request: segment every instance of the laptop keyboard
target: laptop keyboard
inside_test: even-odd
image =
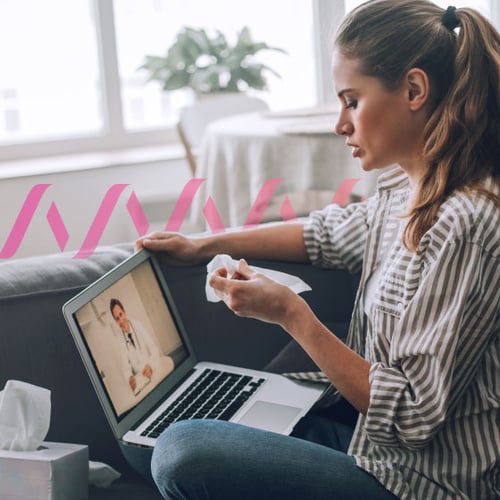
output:
[[[205,369],[199,377],[165,410],[141,433],[142,436],[157,438],[163,430],[176,421],[191,419],[210,419],[229,420],[261,385],[265,379],[211,369]]]

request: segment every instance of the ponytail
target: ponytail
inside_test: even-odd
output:
[[[423,155],[429,167],[407,216],[408,220],[403,236],[403,242],[409,250],[416,251],[423,235],[432,225],[443,202],[454,192],[472,190],[491,199],[500,206],[499,196],[483,187],[483,182],[490,177],[498,188],[500,180],[500,36],[493,26],[475,10],[467,8],[444,10],[427,0],[371,0],[353,10],[344,20],[337,35],[336,46],[344,56],[358,60],[362,72],[366,75],[378,78],[388,91],[397,89],[407,72],[414,67],[424,69],[431,83],[431,102],[434,107],[425,129]]]
[[[419,195],[409,214],[409,219],[403,235],[403,241],[408,248],[415,251],[422,236],[432,225],[441,204],[455,191],[473,190],[492,199],[500,206],[499,196],[482,188],[482,181],[487,177],[492,177],[498,183],[500,176],[500,37],[494,28],[480,15],[472,9],[461,9],[456,12],[460,30],[456,36],[456,53],[453,70],[454,79],[447,94],[432,114],[426,126],[424,156],[430,166],[421,183]]]

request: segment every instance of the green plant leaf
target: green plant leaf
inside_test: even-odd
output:
[[[217,29],[215,37],[209,38],[206,32],[207,42],[207,53],[215,57],[219,61],[225,57],[224,53],[229,51],[229,46],[226,38],[224,34]]]
[[[190,84],[192,88],[199,92],[205,93],[210,92],[223,90],[227,86],[223,83],[229,81],[230,77],[230,72],[227,66],[217,64],[200,70],[193,74],[190,80]]]
[[[248,63],[242,66],[245,68],[252,68],[253,71],[257,71],[261,73],[268,71],[276,76],[276,77],[281,78],[281,75],[278,73],[273,69],[268,66],[261,63],[254,62],[252,63]]]
[[[146,69],[152,71],[159,69],[164,67],[164,58],[156,56],[146,56],[143,65],[138,69]]]
[[[169,91],[170,90],[174,90],[183,88],[189,85],[189,75],[188,73],[181,71],[171,73],[169,77],[165,80],[163,86],[163,90]]]
[[[262,50],[272,50],[287,53],[282,49],[268,46],[265,42],[255,42],[252,37],[249,28],[244,26],[237,35],[237,42],[230,46],[225,35],[219,30],[208,32],[204,29],[197,29],[190,27],[185,27],[180,31],[164,57],[147,55],[139,69],[148,73],[149,80],[155,80],[162,83],[164,90],[173,90],[185,87],[189,87],[198,92],[203,93],[217,91],[242,91],[249,87],[261,90],[266,88],[266,80],[265,75],[267,71],[279,77],[273,69],[254,60],[255,54]]]
[[[245,82],[250,87],[259,90],[267,90],[267,82],[263,75],[257,71],[252,68],[241,68],[239,75],[239,79]]]
[[[242,45],[251,45],[254,43],[249,29],[247,26],[246,26],[241,29],[241,30],[238,36],[238,40],[237,43]]]
[[[199,40],[197,36],[193,36],[193,32],[185,31],[179,38],[179,52],[181,56],[186,63],[189,62],[189,64],[195,64],[198,57],[204,53],[205,51],[203,47],[199,45]]]
[[[266,42],[255,42],[252,37],[250,31],[248,27],[244,27],[239,34],[238,37],[237,43],[235,47],[235,51],[245,55],[253,55],[262,50],[268,50],[277,51],[286,54],[288,53],[283,49],[269,46]]]
[[[199,53],[206,53],[208,49],[207,38],[205,30],[201,29],[195,29],[186,27],[184,31],[185,35],[190,42],[197,47]]]

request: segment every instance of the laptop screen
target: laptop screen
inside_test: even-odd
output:
[[[73,315],[94,366],[94,371],[100,379],[112,408],[118,420],[135,407],[162,382],[188,357],[189,352],[180,335],[173,316],[166,302],[149,259],[142,262],[79,308]]]

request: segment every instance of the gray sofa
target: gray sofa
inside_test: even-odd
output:
[[[50,441],[88,444],[90,459],[107,463],[122,473],[122,477],[107,489],[90,488],[90,499],[137,499],[144,500],[160,498],[154,487],[137,474],[124,457],[122,450],[111,432],[62,315],[60,306],[86,286],[131,254],[133,250],[131,243],[100,248],[88,259],[74,259],[72,254],[61,254],[0,262],[0,313],[1,317],[0,390],[9,379],[21,380],[50,389],[52,406],[50,430],[46,439]],[[222,303],[208,303],[204,297],[205,266],[178,268],[162,267],[199,358],[256,368],[266,368],[274,371],[312,369],[314,365],[297,345],[278,327],[253,320],[235,317]],[[252,263],[265,267],[270,267],[297,275],[311,285],[313,291],[303,294],[321,320],[341,336],[345,335],[351,313],[357,280],[345,272],[337,270],[324,271],[308,265],[261,261]]]

